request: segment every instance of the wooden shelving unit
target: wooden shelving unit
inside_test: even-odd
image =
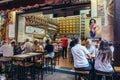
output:
[[[71,17],[59,18],[60,34],[80,34],[80,16],[69,16]]]
[[[85,35],[86,29],[85,25],[86,26],[85,22],[86,24],[86,14],[81,14],[81,20],[80,18],[81,22],[80,34],[81,38],[85,38],[86,36]]]

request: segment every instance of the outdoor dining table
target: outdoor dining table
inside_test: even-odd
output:
[[[22,54],[11,56],[12,60],[12,63],[15,63],[13,62],[18,61],[22,63],[22,66],[25,66],[30,63],[34,65],[35,63],[36,57],[42,57],[43,53],[39,53],[29,52],[31,53]],[[26,72],[25,73],[26,70],[26,68],[22,68],[25,70],[24,72],[25,75]],[[41,74],[41,78],[43,79],[43,74]],[[26,80],[26,77],[24,74],[23,76],[25,79]],[[35,69],[33,65],[33,72],[35,71],[34,68]],[[27,59],[30,59],[30,61],[27,61]],[[19,63],[18,65],[20,66]],[[13,65],[14,65],[15,64],[13,64]],[[35,73],[33,73],[33,74],[34,74]]]

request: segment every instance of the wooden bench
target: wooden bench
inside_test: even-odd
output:
[[[76,71],[76,73],[87,74],[91,73],[89,72],[91,71]]]

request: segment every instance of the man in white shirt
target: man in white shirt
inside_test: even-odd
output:
[[[81,43],[81,40],[78,38],[74,40],[75,44],[74,48],[73,46],[71,50],[73,56],[74,62],[75,71],[76,70],[91,70],[91,66],[88,61],[86,57],[87,54],[88,58],[91,58],[89,51],[83,46],[79,43]]]
[[[25,43],[22,48],[23,52],[21,53],[27,53],[32,52],[32,43],[28,41],[30,40],[28,39],[26,39]]]
[[[4,53],[3,54],[3,57],[8,57],[13,56],[13,47],[9,45],[5,42],[3,46],[1,47],[0,48],[0,52]]]
[[[10,57],[14,55],[13,51],[13,47],[9,45],[5,42],[4,42],[2,46],[0,48],[0,52],[2,52],[3,56],[4,57],[0,57],[0,61],[2,65],[1,67],[4,71],[4,69],[9,62],[10,62],[11,58]],[[3,64],[3,62],[4,62],[4,63]]]

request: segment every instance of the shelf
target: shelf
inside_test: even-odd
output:
[[[86,15],[85,14],[81,14],[81,33],[80,31],[81,35],[81,38],[85,38],[85,34],[86,28],[85,30],[86,20]]]
[[[80,34],[80,16],[73,16],[71,17],[61,18],[59,19],[60,29],[60,34]]]

